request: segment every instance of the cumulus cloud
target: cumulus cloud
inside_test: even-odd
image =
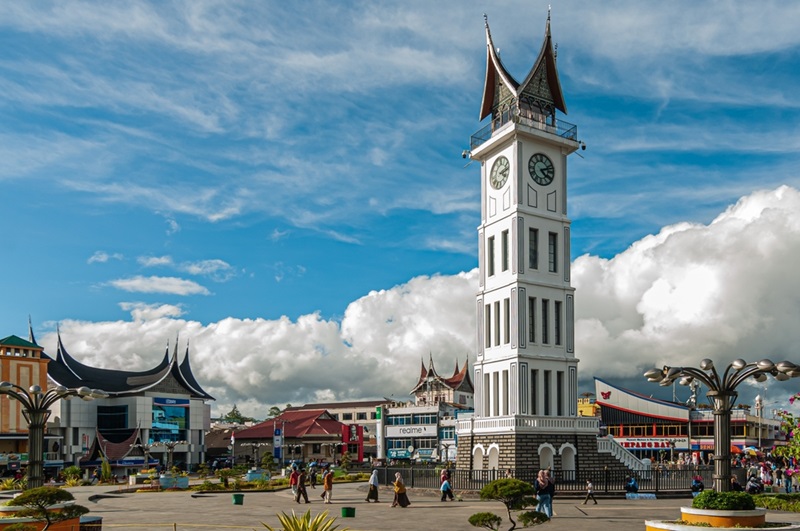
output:
[[[786,186],[745,196],[707,225],[684,223],[671,225],[634,243],[630,248],[609,260],[587,255],[575,259],[571,273],[576,290],[576,342],[582,385],[588,388],[592,376],[639,382],[648,389],[641,375],[644,369],[661,364],[696,366],[706,356],[725,364],[738,357],[751,361],[767,357],[797,361],[800,279],[795,270],[800,254],[800,191]],[[180,335],[182,352],[186,340],[191,340],[191,362],[199,381],[217,400],[212,409],[221,415],[236,403],[245,414],[263,418],[271,405],[393,396],[404,400],[417,380],[420,360],[432,355],[438,370],[446,375],[475,351],[475,295],[478,289],[477,269],[456,275],[421,276],[387,290],[374,291],[349,304],[340,321],[324,319],[318,314],[305,315],[293,321],[285,317],[273,320],[228,318],[207,324],[182,319],[182,310],[177,306],[127,303],[122,307],[131,313],[132,321],[102,322],[63,321],[60,330],[69,351],[85,362],[99,367],[147,369],[163,357],[165,343]],[[769,384],[772,401],[791,392],[787,384]],[[56,340],[53,333],[44,335],[42,343],[52,351]]]
[[[184,313],[182,309],[179,305],[161,304],[148,304],[141,302],[122,302],[119,305],[122,310],[130,312],[132,318],[136,321],[150,321],[168,317],[180,317]]]
[[[226,282],[236,275],[235,269],[229,264],[223,260],[219,259],[209,259],[191,262],[192,261],[182,262],[176,264],[171,256],[166,255],[164,256],[143,256],[138,258],[137,261],[142,267],[169,267],[182,272],[197,276],[204,276],[216,282]]]
[[[166,277],[152,276],[148,277],[140,276],[136,276],[128,278],[113,280],[107,283],[119,289],[130,292],[147,293],[161,293],[179,295],[193,295],[197,294],[206,295],[210,294],[209,290],[203,286],[193,281],[174,277]]]
[[[104,251],[96,251],[87,261],[88,264],[97,263],[105,263],[112,259],[115,260],[123,260],[123,255],[119,253],[110,254]]]
[[[137,258],[137,263],[144,267],[152,267],[169,266],[173,265],[173,261],[171,256],[162,256],[158,257],[154,256],[143,256]]]

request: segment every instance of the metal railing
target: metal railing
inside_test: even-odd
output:
[[[632,476],[636,478],[640,493],[652,493],[681,491],[690,492],[693,477],[699,475],[706,479],[706,483],[710,485],[710,479],[713,472],[713,467],[703,466],[681,469],[650,469],[629,471],[605,469],[586,469],[566,471],[554,471],[557,491],[564,492],[585,493],[587,480],[592,479],[595,492],[607,494],[624,492],[628,477]],[[386,467],[378,469],[379,482],[384,485],[391,485],[395,478],[395,473],[400,472],[407,487],[412,488],[439,489],[441,468],[437,467]],[[492,481],[506,477],[505,470],[472,470],[456,469],[450,471],[450,482],[454,490],[479,490]],[[535,480],[538,471],[531,469],[512,470],[512,477],[531,483]]]
[[[555,119],[550,122],[546,120],[542,120],[520,115],[516,115],[509,112],[505,112],[500,114],[489,123],[471,136],[470,141],[470,150],[475,149],[490,139],[494,131],[511,122],[523,125],[549,133],[559,137],[578,142],[577,130],[577,126],[562,120]]]

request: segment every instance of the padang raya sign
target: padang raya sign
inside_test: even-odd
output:
[[[672,447],[671,442],[675,443],[674,449],[679,450],[688,450],[688,440],[685,438],[619,438],[615,437],[614,440],[628,450],[665,450],[669,451]]]

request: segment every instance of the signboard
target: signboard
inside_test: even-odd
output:
[[[386,426],[386,437],[400,438],[419,437],[437,437],[437,425],[402,425],[398,426]]]
[[[387,453],[388,458],[393,459],[406,459],[410,458],[410,453],[405,449],[389,449]]]
[[[176,407],[190,407],[190,399],[163,398],[159,397],[153,397],[153,405],[169,406]]]
[[[633,438],[625,438],[615,437],[614,440],[628,450],[669,450],[673,448],[671,443],[674,443],[674,449],[688,449],[688,440],[685,438]]]

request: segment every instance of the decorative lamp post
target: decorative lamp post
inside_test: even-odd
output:
[[[104,398],[108,396],[107,392],[97,389],[91,389],[87,387],[73,388],[59,386],[44,390],[39,385],[32,385],[27,389],[3,380],[0,384],[0,393],[8,396],[20,402],[23,415],[28,424],[28,467],[27,472],[28,488],[35,488],[43,486],[44,482],[43,472],[44,432],[46,425],[51,413],[49,408],[60,399],[69,399],[75,395],[87,401],[97,398]]]
[[[266,442],[262,442],[245,442],[240,444],[243,446],[247,446],[251,447],[253,453],[254,459],[254,465],[256,468],[260,468],[259,453],[259,448],[263,446],[271,446],[273,443]]]
[[[168,456],[167,465],[167,471],[171,471],[173,464],[173,456],[176,446],[188,444],[186,440],[172,441],[165,440],[153,443],[152,447],[162,446],[166,448]]]
[[[676,381],[682,385],[690,385],[696,380],[707,386],[709,390],[706,395],[713,408],[714,422],[714,464],[713,487],[716,492],[726,492],[731,490],[730,439],[730,424],[731,410],[738,396],[735,389],[748,378],[752,377],[759,383],[765,381],[770,374],[778,381],[783,381],[800,376],[800,367],[788,361],[782,361],[776,364],[767,359],[752,363],[748,363],[741,359],[736,359],[726,368],[721,378],[711,359],[702,359],[699,368],[677,367],[665,366],[661,369],[651,369],[644,374],[648,381],[667,386],[671,385]]]
[[[150,450],[154,447],[158,445],[158,443],[147,444],[143,443],[130,444],[130,448],[140,448],[144,453],[144,465],[143,465],[145,469],[149,468],[149,460]]]

